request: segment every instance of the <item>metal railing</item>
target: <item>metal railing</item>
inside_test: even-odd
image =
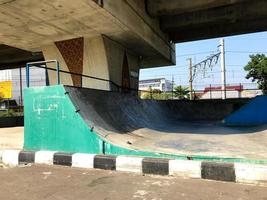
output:
[[[26,83],[27,87],[30,87],[30,67],[33,67],[42,68],[46,70],[56,71],[57,83],[58,85],[61,84],[60,73],[73,75],[75,76],[79,76],[80,78],[80,83],[81,83],[79,87],[83,87],[82,83],[82,79],[85,78],[96,80],[100,81],[107,82],[111,85],[115,86],[119,92],[123,88],[114,82],[110,80],[92,76],[82,74],[73,72],[66,71],[64,70],[60,70],[60,66],[58,61],[56,60],[49,60],[47,61],[35,62],[27,63],[26,68]],[[56,68],[47,67],[46,65],[50,63],[55,63],[56,67]],[[131,90],[133,89],[129,88],[127,89],[131,89]]]
[[[139,96],[143,99],[165,100],[167,100],[189,99],[190,94],[188,89],[184,94],[174,91],[168,91],[150,90],[152,91],[146,90],[139,91]],[[262,91],[257,88],[248,88],[239,90],[231,89],[226,89],[226,97],[227,99],[238,98],[252,98],[258,95],[262,95]],[[204,89],[202,90],[195,90],[194,89],[192,97],[193,96],[192,100],[217,99],[222,99],[222,97],[223,93],[221,89],[214,89],[210,90]]]
[[[53,70],[57,72],[57,84],[60,84],[60,69],[59,62],[56,60],[47,60],[49,61],[45,61],[31,62],[26,64],[26,83],[27,87],[30,87],[30,67],[37,67],[47,69]],[[56,69],[52,68],[50,68],[46,67],[46,63],[47,64],[49,64],[50,63],[55,63],[56,65]],[[45,66],[44,68],[42,65],[45,65]]]

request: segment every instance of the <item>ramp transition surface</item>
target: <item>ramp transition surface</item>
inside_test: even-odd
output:
[[[25,90],[25,142],[24,147],[29,150],[38,150],[43,149],[60,151],[94,153],[135,155],[165,157],[173,157],[185,159],[189,157],[196,159],[222,160],[229,161],[233,160],[240,161],[254,160],[256,162],[265,162],[267,149],[266,145],[267,139],[267,134],[266,127],[225,127],[218,119],[222,119],[233,110],[228,106],[222,109],[221,105],[203,103],[203,106],[193,106],[186,103],[182,104],[175,101],[166,101],[142,100],[133,95],[89,89],[85,89],[63,86],[62,85],[38,88],[29,88]]]

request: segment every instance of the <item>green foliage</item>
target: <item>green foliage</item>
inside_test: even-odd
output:
[[[16,112],[16,111],[12,109],[8,109],[7,111],[1,111],[0,113],[0,117],[12,117],[19,116],[23,116],[23,112]]]
[[[16,116],[16,114],[14,110],[10,109],[6,111],[3,111],[0,113],[0,117],[11,117]]]
[[[142,91],[141,94],[141,98],[144,99],[151,99],[160,100],[175,99],[189,99],[189,91],[188,87],[178,86],[176,86],[173,92],[163,92],[159,90],[150,88],[150,91],[144,92],[146,91]]]
[[[251,59],[248,63],[244,68],[244,70],[248,72],[246,78],[249,79],[251,78],[254,83],[255,81],[258,83],[259,87],[265,95],[267,94],[267,57],[263,54],[257,54],[255,55],[250,55],[250,59]]]
[[[174,96],[179,99],[188,99],[189,97],[189,91],[188,87],[178,86],[177,85],[174,89]]]
[[[171,93],[166,93],[156,89],[151,89],[150,87],[150,91],[146,92],[143,91],[141,95],[141,98],[144,99],[148,99],[163,100],[171,99],[172,95]]]

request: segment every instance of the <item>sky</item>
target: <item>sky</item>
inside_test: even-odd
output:
[[[225,46],[226,80],[227,84],[234,85],[242,83],[245,87],[250,88],[256,87],[255,84],[251,84],[251,80],[245,79],[246,73],[243,69],[250,59],[248,55],[259,53],[267,54],[267,32],[256,33],[226,37],[225,38]],[[140,72],[140,80],[163,77],[169,80],[173,79],[176,85],[188,85],[189,74],[188,69],[188,58],[192,58],[193,65],[204,60],[212,54],[219,52],[218,46],[220,42],[220,38],[216,38],[214,39],[202,40],[198,41],[181,43],[176,44],[176,66],[159,67],[147,69],[142,69]],[[199,69],[196,73],[193,84],[196,89],[202,89],[210,84],[215,85],[221,83],[220,64],[220,59],[217,64],[212,67],[212,69],[207,69],[204,75]]]

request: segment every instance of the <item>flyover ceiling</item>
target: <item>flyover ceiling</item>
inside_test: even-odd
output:
[[[18,0],[14,1],[4,0],[0,0],[0,68],[7,67],[12,67],[22,65],[29,61],[42,60],[43,57],[40,46],[45,45],[51,42],[83,36],[84,37],[91,37],[98,34],[103,34],[125,46],[134,52],[140,53],[143,57],[148,59],[143,61],[148,66],[160,66],[173,64],[172,55],[175,51],[169,41],[175,43],[254,32],[267,31],[267,0],[115,0],[75,0],[75,4],[71,3],[67,0],[50,1],[42,0],[38,1],[30,0]],[[163,57],[164,62],[156,60]]]
[[[147,11],[149,15],[155,18],[159,18],[162,31],[169,34],[170,40],[176,43],[181,42],[218,37],[255,32],[266,31],[267,29],[267,0],[147,0]]]
[[[47,46],[51,45],[55,42],[81,37],[92,38],[104,35],[126,49],[132,54],[140,57],[140,66],[145,67],[170,65],[175,63],[175,49],[174,45],[169,43],[168,35],[162,32],[157,19],[153,19],[146,14],[144,0],[77,0],[73,1],[69,0],[56,0],[52,1],[46,0],[0,0],[0,44],[3,44],[32,52],[40,52]]]
[[[40,52],[33,52],[27,51],[13,47],[8,46],[3,44],[0,44],[0,69],[4,69],[20,67],[25,66],[25,63],[39,60],[43,60],[43,54]]]

